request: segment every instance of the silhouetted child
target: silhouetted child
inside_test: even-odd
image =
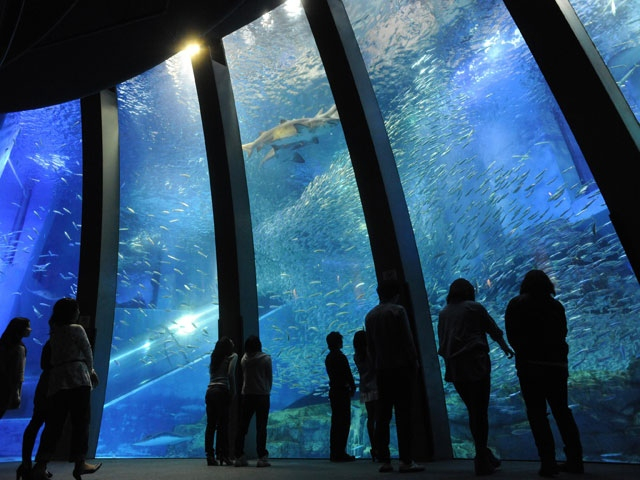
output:
[[[354,334],[353,342],[354,350],[354,362],[358,370],[359,378],[360,402],[364,404],[366,409],[367,415],[366,426],[371,447],[370,452],[373,461],[375,462],[378,457],[374,442],[375,436],[376,408],[378,398],[377,383],[375,371],[368,357],[367,348],[366,331],[360,330]]]
[[[250,335],[245,342],[245,352],[241,360],[241,366],[243,374],[243,382],[241,394],[240,424],[236,439],[235,451],[236,455],[235,466],[240,467],[248,465],[244,451],[244,443],[251,419],[255,413],[256,419],[257,467],[269,467],[268,452],[266,448],[267,426],[270,407],[270,393],[272,385],[272,363],[270,355],[262,352],[262,343],[256,335]]]
[[[329,395],[332,413],[331,418],[330,441],[330,461],[335,462],[345,462],[354,461],[355,457],[346,453],[347,442],[350,428],[351,416],[351,408],[350,399],[355,393],[355,383],[348,360],[341,350],[343,346],[343,338],[340,332],[329,332],[326,338],[329,352],[325,360],[326,371],[329,377]]]

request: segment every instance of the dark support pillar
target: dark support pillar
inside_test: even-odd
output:
[[[443,388],[426,291],[414,235],[404,195],[386,130],[368,74],[343,4],[340,0],[303,0],[303,5],[324,65],[339,113],[361,198],[378,280],[394,277],[407,286],[402,301],[408,311],[420,352],[421,370],[420,386],[414,412],[415,459],[452,458],[452,450]]]
[[[637,207],[640,203],[640,190],[637,185],[640,178],[640,127],[622,94],[574,11],[567,0],[503,0],[528,45],[567,120],[608,206],[610,217],[637,278],[640,279],[640,217],[637,213]]]
[[[77,298],[80,305],[81,321],[86,329],[94,349],[94,364],[101,381],[92,394],[92,401],[89,453],[90,458],[95,457],[105,395],[113,328],[113,315],[115,304],[118,244],[119,208],[119,150],[117,101],[115,92],[109,90],[84,98],[81,102],[83,145],[83,199],[81,243]]]
[[[199,101],[209,168],[213,206],[218,276],[222,280],[218,285],[220,307],[219,334],[231,337],[240,350],[247,335],[258,334],[258,316],[253,236],[240,135],[232,88],[222,42],[215,39],[208,48],[204,49],[192,58],[192,62]]]

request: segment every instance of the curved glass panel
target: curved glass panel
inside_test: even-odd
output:
[[[218,311],[216,263],[210,186],[198,104],[189,55],[180,54],[144,74],[118,86],[120,138],[121,193],[118,281],[113,337],[105,402],[97,455],[104,457],[194,457],[203,455],[203,425],[198,425],[204,415],[204,393],[208,380],[208,359],[217,337]]]
[[[79,101],[75,101],[48,108],[0,115],[0,189],[2,200],[0,204],[0,293],[4,301],[0,302],[0,332],[4,330],[10,319],[16,316],[23,316],[31,319],[32,335],[24,340],[27,350],[27,362],[20,409],[8,411],[0,422],[0,457],[6,460],[21,458],[22,432],[31,417],[35,387],[41,372],[40,365],[41,346],[47,341],[49,331],[48,322],[53,305],[59,298],[76,295],[80,245],[82,202],[82,138]]]
[[[637,120],[640,121],[640,0],[569,0],[574,9],[628,102]]]
[[[254,234],[261,337],[265,351],[273,356],[274,377],[267,448],[273,458],[328,458],[329,451],[330,408],[328,398],[328,379],[324,364],[327,349],[325,338],[330,331],[339,331],[344,337],[344,351],[353,367],[352,337],[355,331],[362,328],[367,311],[377,303],[376,280],[367,232],[347,148],[321,61],[299,2],[288,2],[283,6],[224,39],[241,129]],[[368,455],[364,409],[355,397],[352,402],[352,423],[348,450],[357,456]]]
[[[637,408],[629,407],[639,365],[637,312],[640,305],[640,289],[619,241],[609,221],[605,203],[542,76],[502,2],[438,2],[346,0],[346,5],[387,125],[415,231],[435,327],[451,281],[462,275],[477,285],[477,297],[502,327],[507,300],[516,295],[525,272],[532,268],[545,269],[555,282],[559,298],[566,307],[569,326],[570,402],[581,431],[586,458],[595,461],[640,461],[638,454]],[[493,367],[490,412],[490,444],[502,457],[514,459],[537,459],[523,404],[513,362],[504,358],[496,344],[491,342]],[[465,409],[451,384],[445,384],[454,451],[457,457],[474,456]],[[562,457],[562,442],[558,439],[558,458]]]

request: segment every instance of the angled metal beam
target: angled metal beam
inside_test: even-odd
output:
[[[209,46],[192,58],[192,62],[199,101],[209,169],[213,206],[218,276],[221,280],[218,285],[220,307],[219,334],[231,337],[240,349],[249,334],[258,334],[258,315],[254,247],[248,194],[240,135],[230,77],[221,40],[212,39]]]
[[[96,452],[106,390],[113,330],[118,257],[119,201],[120,182],[119,173],[119,136],[117,102],[115,91],[107,90],[81,99],[83,147],[83,192],[81,242],[77,297],[82,315],[81,320],[85,327],[94,350],[94,366],[99,375],[101,382],[91,395],[91,419],[88,456],[94,458]]]
[[[419,256],[404,194],[382,116],[349,19],[341,0],[303,0],[302,2],[326,71],[340,117],[361,198],[378,280],[391,277],[398,280],[406,286],[402,301],[409,314],[421,357],[421,375],[417,402],[414,402],[414,454],[417,459],[452,458],[452,449],[442,381],[427,297]]]
[[[637,207],[640,203],[640,190],[637,185],[640,177],[640,126],[607,67],[570,4],[567,0],[503,0],[529,47],[560,107],[577,141],[607,204],[612,222],[637,278],[640,279],[640,217],[637,213]]]

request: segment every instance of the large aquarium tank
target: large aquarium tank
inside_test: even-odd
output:
[[[23,432],[31,416],[35,387],[40,375],[40,357],[42,345],[48,340],[49,330],[48,321],[55,301],[63,297],[76,297],[80,251],[82,200],[82,146],[80,101],[73,102],[42,109],[0,115],[0,290],[3,300],[0,304],[0,328],[2,332],[13,317],[20,316],[31,319],[32,334],[23,340],[27,349],[27,362],[20,409],[8,411],[0,421],[0,457],[6,460],[19,458]]]
[[[463,276],[475,284],[478,298],[503,328],[505,307],[528,270],[539,267],[548,273],[567,312],[570,372],[569,395],[588,461],[640,462],[640,287],[609,218],[607,206],[574,137],[518,29],[501,1],[343,0],[386,126],[409,211],[434,327],[451,281]],[[330,420],[327,376],[324,367],[327,332],[339,331],[354,372],[352,337],[364,324],[364,315],[377,303],[375,270],[359,194],[335,101],[300,1],[291,0],[223,39],[239,121],[255,249],[259,328],[264,351],[272,355],[274,370],[267,447],[273,458],[327,458]],[[218,282],[214,227],[211,190],[198,101],[189,55],[181,53],[145,73],[116,86],[120,137],[120,226],[116,303],[105,399],[97,449],[97,457],[204,457],[205,404],[209,356],[218,337]],[[63,105],[0,117],[0,224],[2,325],[18,314],[32,319],[23,405],[0,420],[2,460],[18,459],[22,431],[28,421],[51,304],[60,296],[75,295],[81,208],[81,124],[78,101]],[[640,0],[571,2],[636,115],[640,93]],[[513,363],[492,343],[492,383],[489,444],[502,458],[535,460],[536,456]],[[453,387],[443,382],[454,454],[459,458],[474,457],[466,410]],[[369,457],[365,408],[354,397],[348,451],[358,457]]]

